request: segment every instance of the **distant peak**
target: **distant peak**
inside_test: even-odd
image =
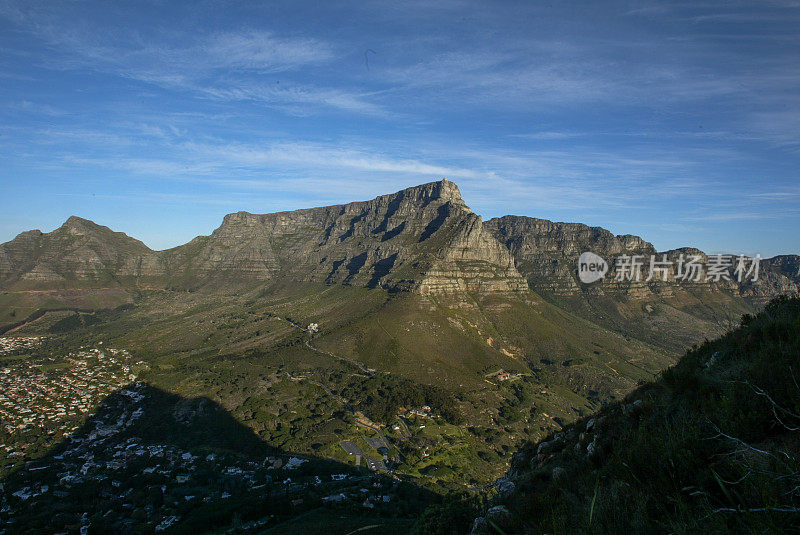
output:
[[[106,232],[113,232],[107,227],[99,225],[93,221],[73,215],[68,218],[60,228],[75,233],[81,234],[85,233]]]

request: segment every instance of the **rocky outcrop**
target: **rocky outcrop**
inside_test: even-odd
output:
[[[765,301],[777,295],[796,295],[800,293],[800,255],[781,255],[762,261],[761,275],[757,281],[741,285],[740,290],[741,296],[752,297]]]
[[[526,278],[533,289],[556,294],[571,294],[581,291],[576,272],[576,261],[583,251],[592,251],[606,258],[628,251],[634,251],[639,254],[649,254],[655,250],[652,245],[636,237],[629,236],[617,237],[605,229],[577,223],[559,223],[541,219],[518,216],[505,216],[487,221],[483,226],[508,248],[514,256],[518,269]],[[636,250],[630,247],[637,244]]]

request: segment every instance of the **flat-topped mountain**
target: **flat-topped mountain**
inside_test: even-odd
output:
[[[268,214],[230,213],[210,236],[201,236],[184,245],[165,251],[152,251],[141,242],[84,219],[71,217],[63,226],[47,234],[37,231],[25,232],[0,247],[0,288],[14,290],[98,287],[194,289],[205,286],[220,287],[280,280],[337,284],[429,294],[475,292],[525,292],[531,289],[546,296],[618,295],[636,299],[671,296],[680,291],[674,280],[617,283],[609,276],[601,285],[585,286],[578,281],[575,261],[582,251],[592,251],[610,260],[618,254],[655,255],[655,247],[636,235],[614,235],[604,228],[509,215],[484,222],[467,207],[456,184],[444,179],[361,202]],[[701,285],[708,289],[764,300],[780,294],[800,292],[799,256],[784,256],[763,260],[760,279],[754,283],[731,281]],[[703,255],[701,251],[684,249],[662,253],[672,258],[683,252]]]
[[[221,226],[202,242],[177,248],[162,255],[165,270],[169,273],[191,273],[200,278],[254,278],[262,280],[281,277],[302,281],[336,283],[429,293],[455,291],[513,291],[527,289],[524,280],[515,268],[512,256],[483,226],[480,218],[466,206],[456,185],[444,180],[411,188],[363,202],[261,215],[239,212],[226,216]]]

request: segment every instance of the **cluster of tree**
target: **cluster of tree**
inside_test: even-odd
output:
[[[354,407],[362,412],[374,421],[386,424],[390,423],[396,416],[400,408],[413,408],[429,405],[435,413],[440,415],[449,423],[458,424],[463,423],[464,417],[458,409],[454,399],[451,394],[440,388],[430,385],[423,385],[405,378],[384,374],[361,380],[355,379],[351,381],[343,388],[341,395],[352,403]]]
[[[53,324],[49,329],[50,332],[55,334],[64,333],[71,333],[82,327],[88,327],[99,324],[104,323],[117,318],[124,312],[136,308],[130,304],[125,304],[112,309],[91,310],[77,309],[52,309],[52,311],[73,311],[74,313],[64,317]],[[46,314],[51,309],[39,309],[22,323],[30,322]]]
[[[512,423],[520,421],[527,413],[527,411],[523,412],[524,407],[530,404],[531,400],[530,395],[523,384],[515,383],[510,386],[510,390],[512,395],[507,398],[499,408],[499,415],[501,419],[508,423]]]

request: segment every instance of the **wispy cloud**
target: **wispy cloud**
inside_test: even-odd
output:
[[[253,101],[281,107],[295,114],[304,114],[315,106],[348,112],[380,115],[386,112],[376,104],[368,101],[364,93],[343,87],[321,87],[284,78],[282,83],[266,84],[258,80],[267,75],[288,74],[299,70],[321,67],[337,57],[335,47],[329,43],[315,38],[279,36],[273,31],[249,30],[217,32],[212,34],[188,35],[153,31],[147,36],[134,32],[126,32],[121,28],[112,33],[79,26],[66,27],[44,13],[6,7],[1,11],[52,48],[53,56],[38,59],[43,67],[59,70],[87,69],[99,71],[173,90],[189,91],[201,97],[232,101]]]
[[[50,68],[72,68],[81,67],[106,69],[138,79],[155,82],[180,84],[187,80],[207,77],[219,72],[240,71],[244,72],[273,73],[295,70],[304,66],[322,64],[334,57],[333,48],[328,44],[314,39],[304,38],[280,37],[271,32],[259,31],[220,32],[209,35],[176,35],[161,32],[146,36],[135,33],[128,35],[112,35],[83,28],[68,28],[34,18],[27,26],[32,33],[51,46],[60,48],[64,55],[58,58],[58,62],[46,63]]]
[[[226,163],[241,166],[266,166],[280,164],[300,165],[306,168],[340,168],[377,173],[401,173],[428,176],[476,177],[474,170],[438,165],[413,159],[392,157],[371,151],[327,145],[299,142],[294,143],[275,143],[266,148],[242,144],[228,145],[188,144],[187,148],[199,154],[204,154],[220,159]]]
[[[271,32],[251,30],[242,32],[225,32],[214,34],[208,41],[187,49],[192,54],[203,52],[201,58],[205,58],[206,68],[245,69],[266,72],[277,72],[294,69],[304,65],[323,63],[333,58],[335,54],[330,44],[311,38],[279,38]]]
[[[280,105],[292,113],[302,115],[306,113],[305,105],[317,105],[352,112],[374,115],[389,115],[384,109],[377,105],[368,101],[365,95],[345,90],[328,88],[321,88],[305,85],[295,86],[265,85],[243,81],[236,83],[230,83],[223,86],[192,86],[194,90],[209,97],[222,100],[243,101],[251,101],[274,105]]]
[[[763,211],[751,211],[721,212],[708,214],[700,216],[685,217],[681,220],[688,221],[712,221],[716,222],[737,221],[770,220],[784,220],[790,217],[796,217],[800,212],[797,210],[765,210]]]
[[[537,132],[534,132],[522,134],[512,134],[508,137],[522,138],[536,140],[562,140],[583,137],[590,134],[586,133],[561,131],[541,131]]]
[[[19,101],[11,102],[6,105],[7,109],[22,113],[50,117],[58,117],[66,114],[67,112],[50,105],[37,102],[33,102],[28,100],[21,100]]]

